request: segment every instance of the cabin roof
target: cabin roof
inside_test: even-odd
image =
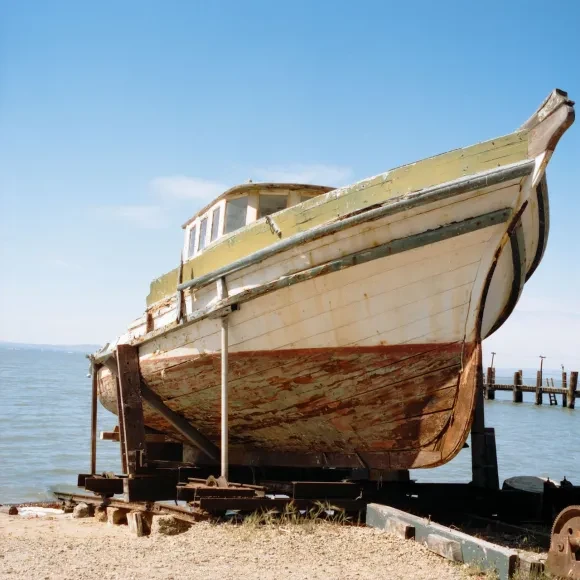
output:
[[[221,194],[197,212],[181,226],[184,229],[195,220],[198,216],[203,214],[213,205],[218,201],[234,194],[248,193],[255,190],[288,190],[293,191],[298,190],[309,191],[313,193],[326,193],[336,188],[333,187],[309,184],[287,183],[277,183],[251,182],[233,186]]]

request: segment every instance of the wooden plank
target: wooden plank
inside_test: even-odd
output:
[[[146,466],[146,453],[145,430],[141,392],[141,378],[139,366],[139,355],[137,346],[125,345],[117,345],[117,355],[119,390],[121,398],[121,410],[123,417],[123,425],[127,462],[127,471],[130,476],[139,472],[142,467]]]
[[[248,488],[244,489],[234,488],[202,487],[183,485],[178,485],[176,499],[190,502],[209,497],[228,498],[251,498],[256,496],[256,490]]]
[[[97,494],[110,495],[123,494],[123,479],[121,478],[88,477],[84,480],[84,486],[87,491],[91,491]]]
[[[437,553],[453,561],[475,564],[485,570],[495,570],[501,580],[508,580],[516,572],[519,562],[518,554],[514,551],[488,542],[420,517],[408,513],[389,506],[372,503],[367,506],[366,525],[388,531],[391,526],[390,522],[394,520],[398,526],[400,521],[413,527],[415,531],[414,538],[418,541]]]
[[[177,473],[171,473],[167,475],[140,476],[129,478],[123,478],[122,482],[123,486],[122,492],[125,501],[130,502],[175,500],[177,497]]]
[[[311,499],[269,498],[257,497],[259,498],[201,498],[199,502],[200,509],[210,512],[224,512],[228,510],[237,510],[247,512],[251,512],[262,509],[284,510],[285,507],[291,504],[299,510],[308,510],[317,506],[317,500]],[[336,499],[329,502],[331,506],[341,509],[348,513],[364,511],[366,507],[366,501],[362,500],[352,500]]]
[[[293,491],[293,498],[298,499],[334,499],[338,498],[347,499],[354,499],[360,495],[362,489],[357,484],[348,482],[322,482],[292,481]]]
[[[125,439],[124,414],[123,409],[119,378],[118,375],[118,368],[116,373],[112,373],[112,381],[113,381],[116,393],[116,400],[117,414],[119,425],[119,432],[121,464],[123,473],[127,474],[128,472],[127,449]]]

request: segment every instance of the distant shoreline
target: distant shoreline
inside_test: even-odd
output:
[[[92,344],[75,344],[69,345],[47,344],[21,343],[16,342],[0,341],[0,348],[10,350],[45,350],[60,352],[67,352],[92,353],[96,351],[100,348],[100,345]]]

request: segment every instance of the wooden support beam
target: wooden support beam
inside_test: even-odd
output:
[[[122,479],[124,499],[128,502],[174,500],[177,498],[177,475],[173,472],[165,476],[161,475],[145,476],[140,476]]]
[[[574,371],[570,373],[570,383],[568,389],[568,409],[575,409],[575,400],[577,395],[578,375],[578,371]]]
[[[128,473],[128,468],[125,439],[124,416],[118,374],[118,368],[112,376],[115,382],[117,409],[117,413],[119,424],[119,428],[121,464],[123,473]]]
[[[372,503],[367,506],[366,522],[368,526],[386,530],[401,528],[405,526],[412,530],[414,539],[440,555],[455,562],[471,563],[486,570],[494,570],[501,580],[508,580],[516,571],[520,562],[516,551],[502,547],[439,524],[432,521],[388,506]]]
[[[230,510],[238,510],[246,512],[251,512],[263,509],[270,509],[282,511],[291,503],[297,510],[309,510],[317,505],[318,500],[312,499],[271,498],[264,497],[246,498],[224,498],[206,497],[199,500],[199,508],[211,513],[214,512],[220,513]],[[336,499],[332,501],[332,505],[348,513],[359,512],[363,512],[367,505],[365,500],[341,499]]]
[[[84,481],[84,486],[86,490],[101,495],[114,495],[123,493],[123,480],[119,478],[91,477],[86,477]]]
[[[190,443],[203,452],[211,459],[215,461],[219,461],[220,455],[220,449],[190,424],[185,418],[168,407],[159,396],[144,384],[141,384],[141,393],[144,401],[162,416]]]
[[[119,388],[120,393],[127,464],[127,472],[130,476],[138,473],[142,467],[146,466],[146,453],[145,430],[141,394],[141,381],[138,348],[130,345],[117,345],[117,357]]]

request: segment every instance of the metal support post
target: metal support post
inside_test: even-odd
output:
[[[99,367],[94,364],[92,360],[91,361],[92,391],[91,410],[91,457],[90,472],[93,476],[96,472],[96,452],[97,430],[97,391],[98,383],[97,376]]]
[[[221,476],[227,480],[228,478],[228,316],[221,317]]]

